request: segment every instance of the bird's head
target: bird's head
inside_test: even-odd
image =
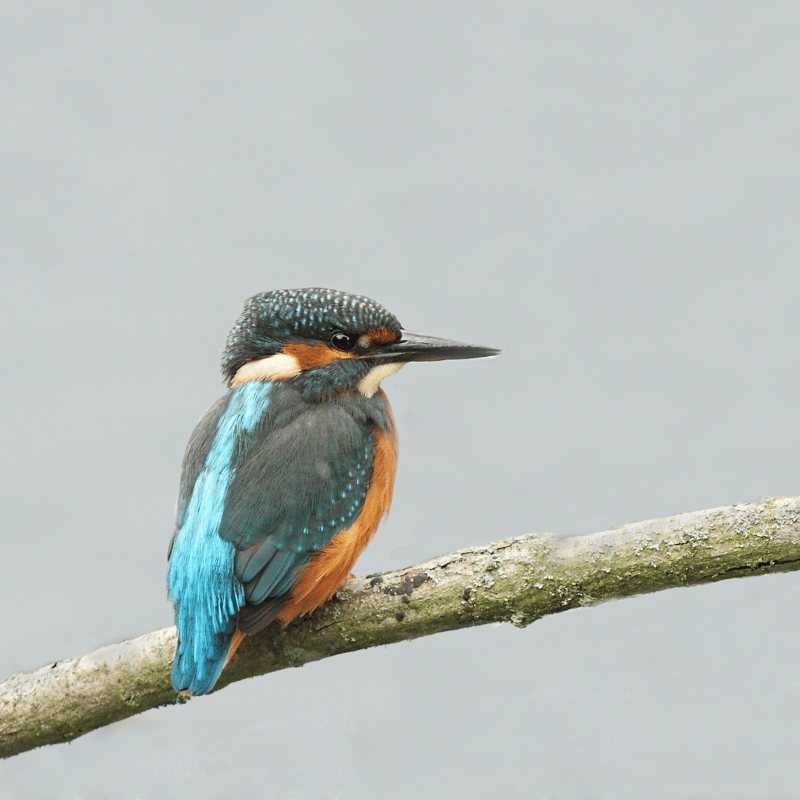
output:
[[[378,303],[363,296],[322,288],[266,291],[248,299],[243,311],[229,335],[222,361],[222,371],[231,386],[253,380],[292,381],[310,399],[321,399],[356,389],[371,397],[378,389],[381,380],[411,361],[476,358],[494,355],[501,352],[495,349],[416,334],[403,330],[397,318]]]

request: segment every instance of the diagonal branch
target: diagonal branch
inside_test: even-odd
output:
[[[549,535],[521,536],[450,553],[411,568],[348,582],[331,601],[308,618],[281,630],[272,626],[261,634],[246,639],[217,685],[217,689],[239,680],[344,653],[440,632],[500,621],[523,627],[546,615],[573,608],[673,587],[701,584],[730,578],[800,569],[800,498],[767,498],[754,502],[636,523],[609,531],[576,538],[559,538]],[[168,627],[0,682],[0,756],[5,757],[46,744],[69,741],[91,730],[157,706],[179,702],[169,683],[176,633]]]

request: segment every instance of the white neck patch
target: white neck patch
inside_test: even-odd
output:
[[[231,382],[231,387],[250,381],[271,381],[291,378],[299,375],[301,371],[300,366],[296,358],[285,353],[278,353],[265,358],[248,362],[238,369]]]
[[[380,382],[385,378],[395,373],[405,366],[405,362],[391,362],[393,363],[383,364],[373,367],[359,383],[357,387],[362,394],[369,398],[373,397],[380,387]]]

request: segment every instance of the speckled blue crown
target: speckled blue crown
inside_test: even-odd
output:
[[[242,313],[228,336],[222,360],[222,371],[229,381],[243,363],[277,353],[286,342],[295,340],[328,341],[333,333],[337,331],[359,334],[380,328],[386,328],[399,334],[402,327],[397,318],[378,303],[366,297],[324,288],[278,289],[255,295],[247,300]]]

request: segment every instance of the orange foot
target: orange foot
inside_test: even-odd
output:
[[[227,666],[235,652],[238,647],[246,635],[246,634],[242,632],[237,629],[234,634],[233,640],[232,640],[228,655],[224,665],[223,670]]]

